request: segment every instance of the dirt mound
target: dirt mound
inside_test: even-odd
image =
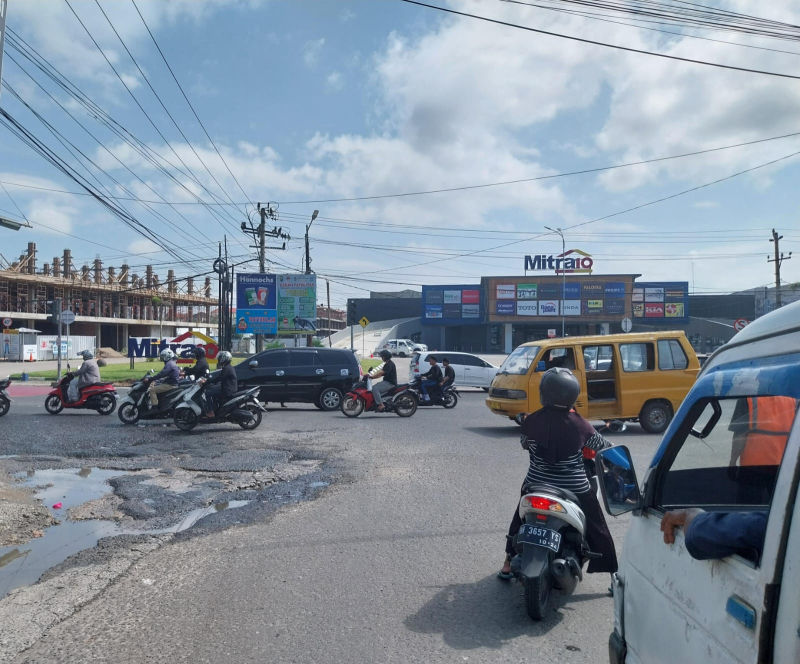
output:
[[[109,347],[102,347],[97,350],[97,358],[124,358],[125,355]]]

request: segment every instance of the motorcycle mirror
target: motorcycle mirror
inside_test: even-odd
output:
[[[615,420],[610,422],[607,426],[609,431],[615,433],[619,433],[623,432],[627,429],[627,425],[623,422],[619,420]]]
[[[521,426],[527,414],[523,413],[518,413],[514,418],[515,423]]]

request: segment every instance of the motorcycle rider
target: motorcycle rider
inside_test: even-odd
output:
[[[159,355],[160,360],[164,363],[164,369],[153,377],[153,381],[160,380],[161,382],[156,385],[152,385],[149,392],[151,408],[158,408],[158,394],[168,392],[177,387],[180,375],[180,371],[177,365],[174,352],[169,349],[163,349]]]
[[[74,402],[79,400],[80,396],[80,391],[83,387],[100,382],[100,376],[99,367],[92,352],[88,350],[84,350],[79,354],[83,357],[83,361],[76,373],[77,380],[73,379],[70,383],[68,389],[68,395],[69,401]]]
[[[380,351],[380,356],[384,363],[381,369],[371,376],[373,381],[377,378],[383,377],[383,381],[373,384],[372,393],[379,412],[383,412],[386,409],[381,396],[397,386],[397,369],[392,359],[392,355],[389,350],[385,349]]]
[[[440,384],[441,389],[443,394],[445,389],[454,383],[455,378],[455,374],[454,369],[450,365],[448,357],[443,357],[442,364],[444,368],[444,377]]]
[[[428,387],[432,387],[440,384],[443,379],[441,368],[437,365],[437,358],[433,355],[431,355],[427,358],[430,364],[430,370],[420,376],[420,390],[424,401],[430,401],[430,397],[427,390]]]
[[[582,454],[583,446],[599,451],[613,444],[596,432],[592,425],[574,410],[574,404],[580,393],[580,384],[570,370],[563,368],[551,368],[542,375],[539,389],[542,409],[524,418],[520,443],[529,451],[530,466],[522,487],[529,483],[546,484],[571,491],[576,495],[586,518],[586,542],[592,552],[601,554],[601,558],[590,560],[587,573],[607,572],[612,573],[617,570],[617,560],[613,540],[607,528],[602,509],[586,475]],[[511,539],[518,533],[522,524],[517,502],[506,542],[506,556],[504,564],[498,575],[501,579],[512,579],[510,564],[514,552]]]
[[[217,357],[217,365],[220,370],[217,374],[208,379],[210,386],[206,392],[210,410],[208,411],[207,416],[211,418],[215,417],[215,408],[219,405],[223,404],[232,397],[238,390],[238,380],[235,370],[231,364],[232,356],[230,352],[226,351],[221,351]]]
[[[192,352],[196,359],[195,366],[186,368],[183,372],[186,377],[193,376],[196,380],[206,376],[210,371],[209,365],[206,356],[205,349],[201,346],[196,346]]]

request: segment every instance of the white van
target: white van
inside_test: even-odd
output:
[[[488,391],[499,368],[474,354],[456,352],[422,352],[413,354],[410,365],[409,378],[413,379],[428,371],[430,366],[426,357],[434,355],[443,371],[442,359],[446,357],[454,370],[455,376],[454,385],[461,387],[477,387]]]
[[[392,339],[383,344],[379,350],[385,349],[390,351],[393,356],[406,357],[411,357],[414,352],[423,352],[428,350],[426,345],[406,339]]]
[[[796,410],[800,399],[800,302],[780,309],[752,323],[710,357],[670,425],[639,489],[630,454],[623,445],[598,453],[597,465],[606,510],[613,515],[632,512],[619,569],[613,581],[615,618],[609,648],[611,664],[762,664],[788,664],[800,662],[800,431]],[[747,532],[763,536],[763,546],[746,548],[720,559],[702,560],[690,556],[683,528],[676,529],[674,544],[665,545],[660,526],[664,512],[690,508],[729,513],[740,523],[742,512],[764,514],[767,532],[748,527]],[[689,525],[693,552],[705,533],[704,548],[716,547],[733,532],[741,538],[745,528],[708,529],[709,517]]]

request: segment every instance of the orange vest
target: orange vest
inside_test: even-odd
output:
[[[781,462],[798,406],[798,401],[792,397],[768,397],[748,398],[749,424],[745,445],[740,458],[740,466],[779,466]]]

